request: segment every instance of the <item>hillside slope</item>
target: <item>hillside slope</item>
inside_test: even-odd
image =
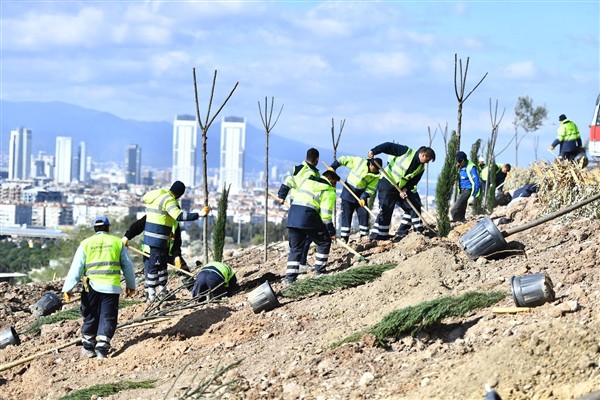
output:
[[[72,391],[101,383],[157,379],[156,388],[123,391],[110,399],[162,399],[181,372],[169,399],[213,373],[216,369],[242,359],[242,363],[224,376],[237,382],[225,398],[311,399],[482,399],[484,383],[493,386],[504,399],[575,399],[600,388],[600,283],[596,271],[600,248],[598,220],[579,220],[571,222],[556,220],[507,238],[515,247],[524,247],[524,251],[506,252],[501,259],[472,261],[456,242],[475,222],[456,227],[448,238],[428,238],[412,233],[400,243],[353,243],[367,261],[350,257],[342,247],[335,246],[330,259],[330,271],[340,271],[360,265],[394,262],[398,265],[371,283],[330,294],[291,300],[279,297],[282,307],[255,315],[247,301],[247,293],[268,278],[276,292],[280,290],[287,257],[285,242],[270,246],[269,261],[263,262],[263,246],[229,254],[229,263],[236,271],[244,291],[225,301],[186,312],[166,322],[118,331],[112,343],[115,350],[107,360],[84,359],[75,345],[0,373],[0,399],[57,399]],[[391,311],[445,295],[458,295],[468,291],[510,291],[510,277],[545,271],[555,284],[556,300],[520,314],[494,314],[489,307],[463,317],[448,319],[430,329],[391,341],[389,348],[374,347],[369,339],[332,349],[329,345],[377,322]],[[63,281],[14,287],[0,285],[3,298],[0,314],[2,329],[13,325],[18,332],[34,321],[28,309],[47,290],[59,291]],[[44,327],[40,336],[22,338],[22,344],[0,350],[0,365],[77,338],[80,321],[68,321]],[[511,215],[515,221],[505,229],[533,220],[538,210],[535,196],[498,209],[496,215]],[[121,311],[120,322],[141,314],[146,306],[142,304]],[[515,305],[510,294],[495,306],[510,307]],[[171,283],[174,287],[179,281],[172,277]]]

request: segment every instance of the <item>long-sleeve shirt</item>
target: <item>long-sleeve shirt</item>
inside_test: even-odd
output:
[[[370,150],[376,155],[382,153],[394,156],[401,156],[411,150],[408,146],[398,144],[390,142],[384,142]],[[424,171],[423,170],[407,181],[404,187],[411,191],[415,189],[422,176]],[[417,151],[414,156],[409,167],[406,171],[406,175],[408,175],[417,169],[421,165]],[[380,187],[388,189],[393,186],[388,180],[387,178],[382,177],[379,182]]]
[[[78,283],[84,274],[86,259],[86,255],[82,246],[80,245],[77,250],[71,264],[70,268],[63,285],[62,292],[70,292]],[[124,245],[120,254],[120,259],[121,269],[125,278],[126,287],[130,289],[135,289],[136,286],[134,268],[130,257]],[[90,281],[90,284],[94,290],[101,293],[114,294],[121,294],[121,286],[117,287],[110,285],[102,285]],[[100,231],[95,234],[108,234],[107,232]]]

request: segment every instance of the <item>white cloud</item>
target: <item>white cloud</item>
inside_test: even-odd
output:
[[[191,58],[187,53],[179,51],[172,51],[162,54],[156,55],[151,57],[150,61],[150,65],[151,71],[154,76],[159,76],[169,72],[173,70],[188,68],[190,64]]]
[[[379,53],[363,53],[354,59],[355,63],[364,71],[374,76],[381,76],[385,77],[394,76],[409,76],[417,66],[417,62],[410,56],[403,52],[383,52]]]
[[[81,46],[88,47],[92,46],[104,38],[102,27],[105,15],[103,11],[93,8],[83,8],[76,15],[60,14],[39,14],[33,11],[19,18],[3,20],[3,45],[5,49],[32,50],[50,50],[49,47],[72,47]]]
[[[524,61],[520,62],[516,62],[508,65],[504,67],[503,71],[507,78],[518,79],[527,79],[535,77],[537,73],[537,71],[533,61]]]
[[[437,39],[436,35],[430,33],[420,34],[416,32],[407,32],[406,36],[407,36],[409,40],[415,43],[430,46],[436,44]]]

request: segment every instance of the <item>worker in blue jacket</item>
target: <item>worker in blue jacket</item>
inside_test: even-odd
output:
[[[459,151],[456,156],[457,165],[459,169],[459,181],[458,185],[459,193],[455,203],[450,210],[452,222],[461,222],[465,221],[467,205],[471,203],[481,195],[481,185],[477,167],[474,163],[468,160],[466,153]]]
[[[576,124],[568,119],[563,113],[559,117],[559,121],[560,125],[557,131],[557,137],[550,146],[550,150],[554,150],[555,147],[560,144],[560,157],[570,161],[574,160],[581,150],[582,144],[580,133]]]
[[[416,232],[423,232],[424,228],[422,222],[417,214],[408,203],[409,200],[420,214],[421,202],[417,190],[417,184],[420,180],[425,169],[425,164],[435,160],[435,151],[429,147],[421,147],[415,151],[407,146],[389,142],[385,142],[375,147],[368,152],[368,158],[373,159],[375,155],[382,153],[390,155],[388,165],[382,168],[400,189],[400,191],[386,178],[380,179],[377,188],[380,211],[370,233],[369,240],[387,240],[398,241],[407,235],[411,225]],[[392,215],[397,203],[404,212],[398,229],[392,238],[389,233]]]
[[[320,173],[317,167],[318,166],[320,154],[317,148],[309,148],[306,153],[305,161],[300,164],[295,166],[291,174],[286,177],[280,187],[278,194],[281,204],[283,204],[286,198],[289,198],[291,204],[293,203],[294,197],[298,189],[306,179],[312,176],[319,177]],[[312,241],[308,238],[305,242],[300,261],[299,269],[300,273],[305,273],[309,270],[308,259],[308,254]]]
[[[314,268],[316,276],[326,273],[328,258],[332,241],[335,240],[336,232],[332,217],[336,199],[335,187],[340,178],[334,171],[327,170],[321,177],[310,176],[298,189],[289,211],[287,221],[289,244],[289,252],[284,284],[289,285],[296,281],[299,271],[300,260],[305,242],[309,239],[317,245]]]

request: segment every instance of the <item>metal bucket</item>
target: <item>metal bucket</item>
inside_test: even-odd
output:
[[[248,300],[252,306],[254,313],[258,313],[262,311],[268,311],[280,306],[279,302],[268,281],[265,282],[251,292],[250,292],[248,296]]]
[[[36,303],[30,306],[30,310],[35,317],[39,317],[49,315],[56,311],[60,310],[62,306],[62,302],[58,296],[53,292],[47,292]]]
[[[489,254],[497,250],[504,248],[507,244],[501,232],[488,216],[484,216],[472,229],[467,232],[459,239],[459,243],[461,246],[469,255],[473,259]]]
[[[514,301],[518,307],[531,307],[538,306],[555,299],[555,294],[553,288],[553,284],[549,276],[545,273],[538,273],[534,274],[526,275],[520,277],[514,276],[511,279],[511,288]]]
[[[14,329],[13,327],[9,327],[2,332],[0,334],[0,349],[2,349],[7,346],[11,344],[14,345],[20,345],[21,342],[17,333]]]

